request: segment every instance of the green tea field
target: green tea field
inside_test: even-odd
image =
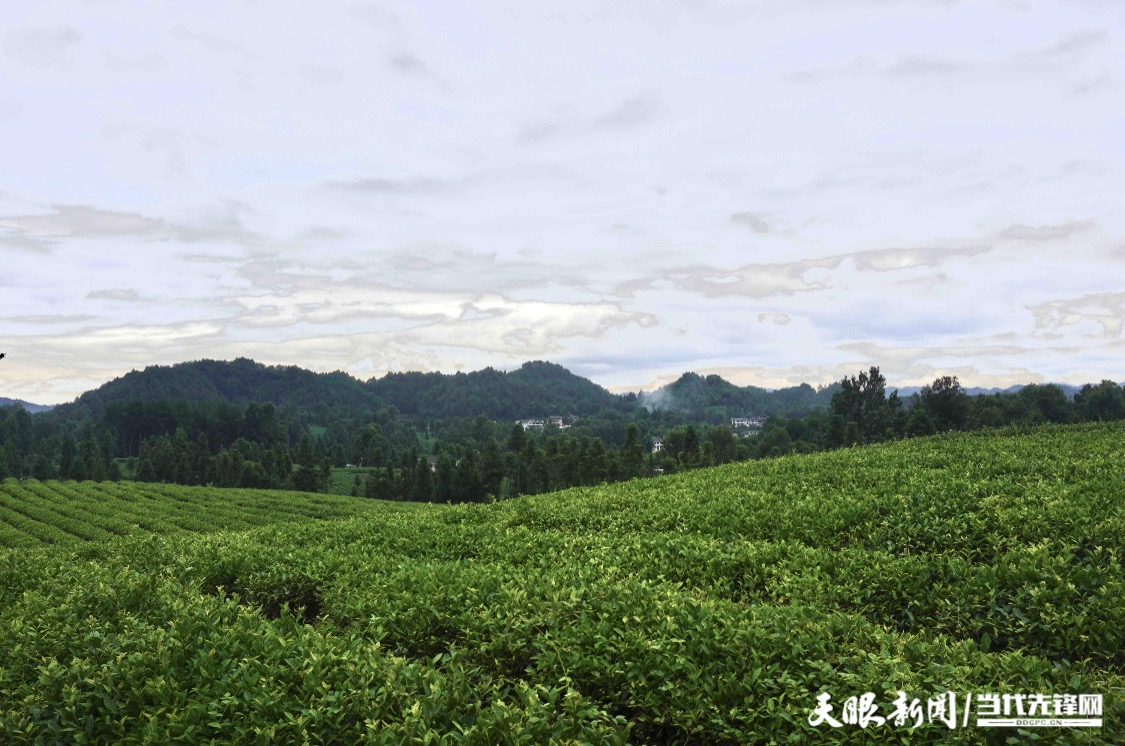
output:
[[[417,506],[411,504],[341,498],[331,495],[258,490],[218,489],[142,483],[67,483],[7,480],[0,482],[0,547],[25,548],[43,545],[65,545],[132,535],[190,532],[204,533],[222,530],[242,530],[273,523],[356,516],[371,511],[408,510]]]
[[[670,476],[478,505],[400,510],[379,502],[341,497],[128,485],[4,483],[1,507],[0,600],[0,743],[520,744],[1125,743],[1125,426],[1106,424],[952,435],[732,465]],[[1004,715],[1097,717],[1100,727],[978,726],[989,702],[1004,702]]]

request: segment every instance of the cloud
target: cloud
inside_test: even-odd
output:
[[[995,80],[1036,78],[1067,71],[1082,63],[1092,54],[1110,43],[1110,33],[1102,27],[1070,32],[1045,45],[1014,51],[987,59],[957,58],[948,55],[908,53],[889,63],[877,63],[868,56],[861,56],[844,65],[797,70],[788,75],[792,81],[807,83],[818,83],[845,77],[877,77],[894,81],[915,81],[921,83],[943,80],[963,80],[973,82]]]
[[[1110,43],[1110,34],[1105,28],[1077,30],[1061,37],[1049,44],[1035,49],[1017,52],[1005,58],[1001,63],[1010,70],[1020,74],[1032,71],[1051,71],[1070,66],[1081,61],[1095,50],[1104,47]]]
[[[596,129],[610,129],[631,128],[648,124],[660,116],[663,108],[657,98],[650,94],[644,94],[626,100],[610,111],[594,119],[591,126]]]
[[[49,315],[22,315],[9,317],[5,320],[12,322],[25,324],[44,325],[78,323],[95,320],[98,317],[87,314],[51,314]]]
[[[800,293],[826,290],[831,287],[830,274],[820,273],[821,279],[809,279],[808,275],[815,270],[837,270],[848,261],[859,271],[892,272],[920,268],[934,268],[951,259],[983,254],[991,250],[985,245],[963,246],[877,249],[783,263],[751,264],[732,269],[701,267],[672,270],[666,274],[680,289],[701,294],[707,297],[740,296],[759,299],[777,295],[785,296]]]
[[[516,138],[521,142],[527,144],[537,144],[547,142],[567,133],[568,127],[562,120],[543,120],[526,124],[519,128]]]
[[[89,292],[86,296],[87,299],[102,299],[120,301],[135,302],[144,300],[134,289],[108,289]]]
[[[839,262],[807,260],[787,263],[753,264],[730,270],[723,270],[704,267],[687,268],[669,273],[669,277],[679,289],[712,297],[734,295],[760,299],[776,295],[788,295],[825,289],[829,286],[819,281],[807,281],[804,276],[813,268],[825,266],[834,266]]]
[[[987,245],[969,245],[965,246],[943,247],[894,248],[865,251],[842,255],[841,259],[851,259],[858,270],[865,271],[890,272],[921,267],[934,268],[953,258],[977,256],[987,253],[991,248]]]
[[[735,213],[730,216],[730,221],[736,223],[744,225],[750,229],[753,233],[764,235],[775,231],[766,213],[744,211]]]
[[[192,30],[181,24],[172,29],[172,36],[177,39],[194,42],[216,53],[229,53],[242,52],[243,44],[204,32]]]
[[[447,181],[425,177],[418,177],[407,179],[363,178],[328,182],[329,188],[345,191],[375,194],[434,194],[448,191],[454,187],[454,183]]]
[[[618,304],[602,302],[556,302],[533,300],[517,300],[495,293],[474,293],[403,288],[361,282],[330,282],[323,278],[304,278],[295,285],[277,292],[230,297],[226,302],[242,308],[234,321],[252,327],[289,327],[292,335],[297,328],[326,327],[326,333],[344,333],[352,329],[378,332],[377,336],[401,343],[409,341],[428,346],[459,347],[510,354],[523,351],[541,354],[563,350],[560,340],[573,337],[598,338],[611,329],[628,325],[653,326],[658,322],[652,314],[625,311]]]
[[[404,74],[413,75],[425,75],[430,74],[430,68],[421,58],[408,51],[393,54],[389,59],[389,63],[392,69]]]
[[[48,253],[51,249],[51,243],[47,241],[31,238],[21,235],[10,234],[6,235],[0,234],[0,246],[9,247],[14,249],[23,250],[39,253]],[[0,224],[0,228],[5,227]]]
[[[114,211],[82,205],[53,205],[51,213],[0,217],[0,231],[8,230],[8,234],[0,233],[0,242],[42,253],[49,252],[52,246],[67,239],[122,238],[146,241],[175,241],[185,243],[233,243],[252,248],[293,248],[301,246],[301,240],[279,241],[247,229],[239,216],[247,211],[244,205],[230,203],[214,211],[203,214],[191,221],[173,221],[149,217],[136,213]],[[312,234],[308,239],[325,240],[330,234]],[[226,262],[230,257],[217,257]]]
[[[1027,307],[1033,314],[1036,333],[1049,338],[1059,334],[1067,327],[1086,325],[1092,329],[1087,336],[1114,338],[1121,337],[1125,321],[1125,293],[1111,293],[1087,294],[1076,298],[1056,300]]]
[[[635,297],[636,293],[644,291],[649,291],[654,289],[654,280],[650,278],[638,278],[619,283],[614,287],[610,294],[618,297],[631,299]]]
[[[349,16],[374,27],[386,30],[401,30],[402,26],[400,19],[396,14],[376,4],[362,4],[350,6],[346,11]]]
[[[1116,91],[1120,86],[1116,78],[1104,70],[1097,75],[1081,79],[1071,85],[1067,91],[1070,96],[1076,98],[1095,95],[1102,93]]]
[[[883,74],[893,78],[926,78],[930,77],[955,75],[966,71],[971,65],[965,62],[943,57],[929,56],[908,55],[884,69]]]
[[[16,233],[26,239],[55,239],[73,237],[114,236],[146,236],[162,231],[167,227],[164,221],[147,218],[135,213],[124,213],[77,205],[56,205],[53,214],[0,217],[0,227]]]
[[[1036,226],[1014,225],[1000,232],[1000,238],[1029,242],[1057,242],[1088,233],[1094,228],[1094,223],[1090,221],[1074,221],[1055,225]]]
[[[19,28],[8,31],[1,46],[7,57],[29,67],[44,69],[66,70],[73,66],[73,48],[81,42],[84,36],[76,30],[68,25],[54,25],[56,26]]]

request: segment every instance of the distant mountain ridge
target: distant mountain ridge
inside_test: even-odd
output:
[[[626,398],[612,393],[554,363],[534,361],[508,373],[489,368],[469,373],[394,373],[364,382],[344,372],[317,373],[294,366],[267,366],[242,357],[232,361],[201,360],[168,366],[150,366],[141,371],[133,371],[80,396],[75,402],[57,407],[61,417],[82,410],[99,417],[113,403],[131,401],[187,400],[197,403],[226,403],[241,406],[259,402],[300,409],[364,411],[393,406],[402,414],[439,419],[482,415],[499,420],[550,414],[592,414],[605,409],[622,409]]]
[[[85,409],[96,416],[102,414],[106,406],[116,402],[174,400],[183,399],[197,403],[227,403],[244,406],[253,403],[271,403],[277,406],[313,407],[318,406],[372,406],[378,404],[360,381],[345,373],[317,373],[294,366],[266,366],[244,357],[230,361],[202,360],[168,366],[156,365],[128,373],[82,395],[74,403],[61,405],[57,409],[62,413],[74,408]]]
[[[318,414],[316,420],[330,419],[333,411],[366,412],[392,406],[404,415],[437,420],[482,415],[498,421],[554,415],[591,415],[606,410],[630,413],[639,407],[676,413],[702,421],[721,422],[733,417],[800,416],[829,406],[839,384],[816,388],[807,384],[772,390],[755,386],[738,387],[717,375],[687,374],[653,392],[617,395],[553,362],[533,361],[507,373],[490,367],[467,373],[393,373],[364,382],[345,372],[318,373],[295,366],[268,366],[242,357],[231,361],[201,360],[168,366],[157,365],[130,372],[78,397],[73,403],[47,407],[1,398],[0,403],[16,403],[33,413],[51,410],[64,419],[84,413],[99,418],[112,403],[135,401],[185,400],[195,403],[224,403],[239,406],[268,403]],[[969,394],[1013,393],[1025,387],[1018,385],[1002,389],[967,388]],[[904,399],[921,387],[887,387]],[[1079,387],[1060,385],[1070,399]]]
[[[652,392],[644,392],[637,398],[640,405],[653,410],[669,410],[701,419],[725,419],[733,417],[766,416],[784,414],[801,414],[830,405],[832,395],[838,388],[837,384],[817,389],[806,383],[796,386],[773,390],[752,386],[739,387],[716,375],[703,376],[690,372],[682,375],[679,379]]]
[[[1027,387],[1030,384],[1015,384],[1005,388],[995,387],[988,388],[978,387],[964,387],[965,393],[971,396],[986,396],[996,394],[1014,394]],[[886,390],[888,394],[892,391],[897,391],[902,399],[922,390],[923,386],[894,387],[888,386]],[[1064,393],[1068,399],[1073,399],[1075,394],[1080,391],[1082,387],[1061,383],[1038,384],[1039,385],[1051,385],[1059,387]]]
[[[13,399],[5,397],[0,397],[0,407],[19,406],[32,414],[52,410],[54,405],[41,405],[35,404],[18,399]]]

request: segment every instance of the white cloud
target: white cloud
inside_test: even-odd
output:
[[[98,4],[21,4],[1,25],[0,286],[5,298],[0,344],[21,352],[6,360],[0,394],[56,402],[133,367],[200,357],[247,356],[327,370],[464,369],[548,357],[615,386],[634,386],[691,369],[723,373],[742,383],[822,383],[880,359],[907,384],[941,370],[959,370],[965,383],[1113,376],[1122,315],[1115,295],[1125,284],[1125,217],[1118,204],[1125,163],[1117,92],[1125,70],[1117,45],[1121,4],[847,0],[612,3],[576,0],[562,9],[494,2],[452,6],[435,1],[310,5],[292,0],[263,4]]]

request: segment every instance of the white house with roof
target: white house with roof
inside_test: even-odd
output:
[[[765,417],[731,417],[730,422],[732,429],[744,428],[751,429],[759,429],[764,425]]]

